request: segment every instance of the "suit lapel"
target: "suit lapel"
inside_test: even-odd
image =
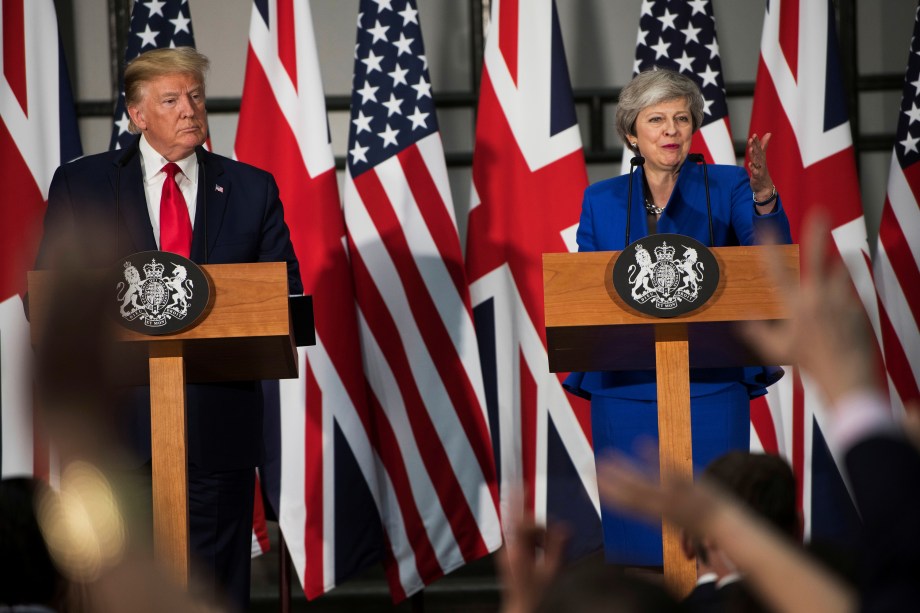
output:
[[[208,255],[212,250],[221,228],[231,188],[229,178],[224,172],[219,158],[199,147],[197,151],[199,158],[199,168],[198,195],[191,253],[193,262],[208,263]]]
[[[118,213],[127,229],[128,237],[119,237],[118,240],[122,245],[117,246],[119,255],[157,249],[148,211],[139,151],[136,140],[133,148],[129,148],[117,161],[110,174],[113,193],[117,192]],[[128,249],[123,247],[125,239],[130,239],[133,248]]]

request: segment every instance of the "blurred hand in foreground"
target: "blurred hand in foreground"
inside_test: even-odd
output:
[[[791,319],[779,322],[756,321],[747,323],[743,329],[743,335],[768,363],[778,364],[791,357],[797,365],[810,375],[825,393],[831,407],[847,394],[861,390],[877,389],[878,385],[871,328],[864,310],[856,294],[850,275],[836,253],[830,261],[827,256],[830,233],[827,218],[816,215],[806,222],[802,243],[804,247],[802,280],[800,284],[772,258],[768,263],[773,282],[780,288],[792,315]]]

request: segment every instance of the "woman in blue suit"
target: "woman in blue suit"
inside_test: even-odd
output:
[[[740,166],[708,165],[714,245],[710,240],[703,167],[687,159],[693,136],[703,121],[704,100],[694,81],[678,73],[660,69],[639,74],[622,90],[616,114],[616,131],[634,154],[645,158],[644,165],[635,170],[628,243],[655,232],[689,235],[709,246],[755,245],[759,233],[768,226],[782,241],[791,242],[788,220],[768,171],[764,154],[771,135],[748,139],[749,172]],[[749,368],[691,369],[691,420],[694,469],[702,469],[709,461],[731,449],[749,449],[749,400],[766,393],[766,387],[783,376],[780,368],[757,367]],[[567,390],[591,400],[593,441],[596,458],[613,449],[633,455],[638,439],[658,440],[655,371],[575,372],[565,382]],[[580,251],[612,251],[625,249],[628,179],[627,174],[593,184],[585,192],[577,239]],[[636,565],[662,565],[661,530],[626,518],[604,509],[602,515],[605,549],[608,561]]]

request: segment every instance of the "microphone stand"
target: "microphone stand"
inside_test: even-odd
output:
[[[710,247],[715,246],[714,240],[713,225],[711,209],[710,192],[708,178],[708,166],[703,155],[698,153],[692,153],[688,155],[688,160],[698,164],[702,164],[703,170],[706,201],[708,218],[709,229]]]
[[[640,155],[636,155],[630,159],[631,168],[630,168],[628,184],[628,198],[627,202],[625,239],[624,248],[630,244],[629,237],[630,229],[631,207],[633,188],[634,171],[637,166],[642,166],[645,162],[645,158]]]

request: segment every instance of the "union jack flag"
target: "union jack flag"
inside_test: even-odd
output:
[[[920,122],[920,111],[917,103],[920,95],[920,7],[915,15],[914,33],[911,40],[896,138],[890,166],[888,187],[880,224],[876,255],[873,263],[879,302],[879,319],[891,400],[897,412],[903,411],[906,403],[920,401],[920,266],[920,163]]]
[[[848,269],[871,322],[878,328],[877,303],[872,281],[866,231],[840,67],[833,6],[829,0],[773,0],[767,4],[751,121],[751,133],[772,133],[769,161],[770,173],[781,195],[795,237],[810,211],[821,209],[831,221],[834,246]],[[818,392],[793,369],[787,367],[787,376],[768,391],[767,406],[752,404],[752,421],[763,449],[778,452],[790,460],[798,480],[806,536],[827,536],[846,527],[847,518],[840,515],[843,506],[851,507],[834,461],[821,433],[824,412]]]
[[[300,263],[305,292],[314,296],[316,345],[299,349],[300,378],[281,381],[279,406],[277,385],[270,386],[266,395],[266,464],[261,477],[307,598],[318,597],[364,566],[380,559],[383,548],[382,533],[375,500],[379,499],[374,449],[360,353],[354,293],[344,240],[345,232],[310,8],[306,0],[255,0],[252,8],[246,72],[235,149],[237,158],[270,171],[276,179],[285,208],[285,216]]]
[[[473,195],[468,230],[467,263],[486,388],[493,446],[501,483],[503,513],[507,513],[518,491],[523,493],[524,512],[539,521],[562,520],[573,528],[570,553],[577,555],[601,546],[599,510],[588,403],[563,392],[561,375],[548,373],[542,289],[542,253],[576,251],[575,237],[587,175],[557,13],[554,0],[493,0],[485,52],[473,160]]]
[[[27,366],[31,356],[29,332],[21,299],[26,287],[26,272],[33,267],[52,175],[57,166],[82,155],[71,88],[61,47],[58,41],[58,25],[53,0],[8,0],[0,3],[0,24],[3,40],[0,50],[0,64],[3,76],[0,81],[0,181],[4,187],[4,196],[0,204],[0,477],[25,476],[48,477],[50,468],[47,450],[42,443],[32,406],[32,381]]]
[[[158,48],[173,48],[181,46],[195,46],[188,0],[135,0],[132,10],[125,57],[126,64],[145,51]],[[125,104],[123,77],[121,75],[119,85],[119,95],[114,114],[114,124],[109,149],[120,149],[131,142],[135,136],[128,132],[129,120]]]
[[[449,572],[498,548],[502,540],[498,514],[498,495],[481,372],[467,283],[415,0],[362,0],[359,7],[344,204],[348,246],[359,312],[359,327],[371,407],[365,427],[372,433],[380,492],[377,502],[386,533],[385,563],[394,599],[399,600]]]
[[[659,67],[671,69],[692,78],[700,88],[705,100],[703,125],[693,138],[690,150],[704,154],[707,162],[734,165],[736,160],[731,136],[719,47],[716,35],[715,18],[710,0],[643,0],[639,25],[633,74]],[[628,172],[631,153],[625,148],[623,172]]]

